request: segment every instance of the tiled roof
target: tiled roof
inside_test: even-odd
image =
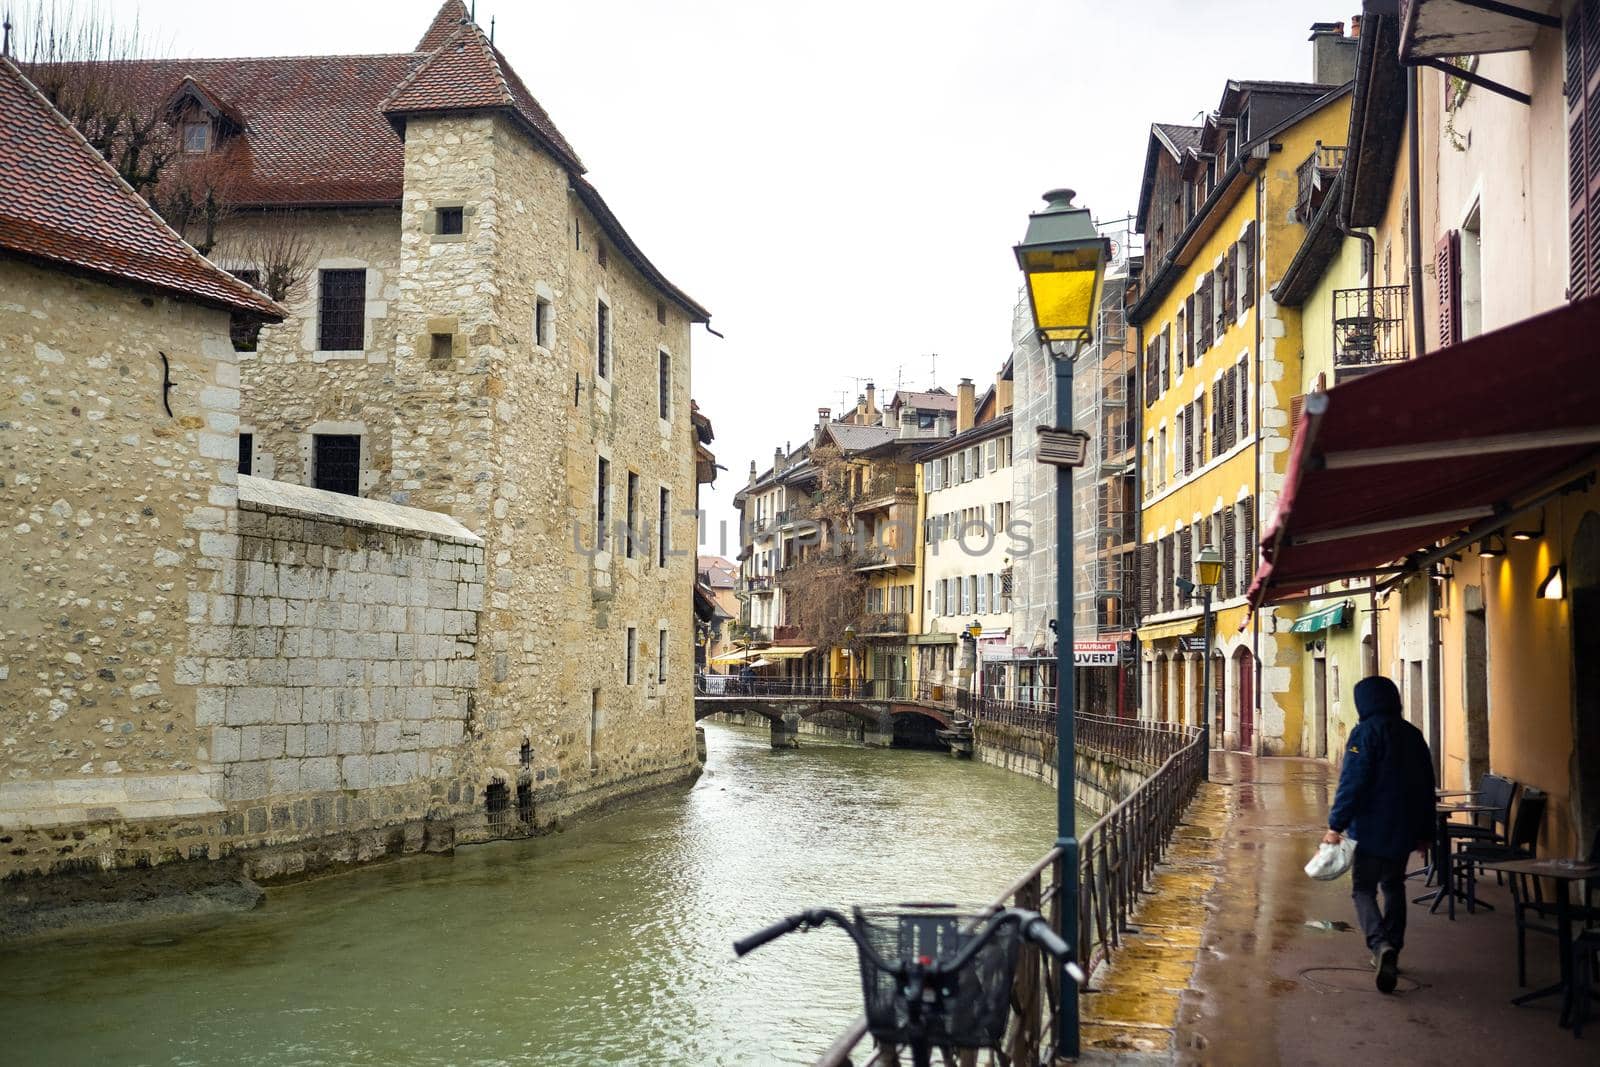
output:
[[[481,109],[506,109],[513,113],[571,169],[580,175],[585,169],[568,142],[479,26],[470,22],[460,26],[448,40],[413,70],[381,104],[381,110],[393,120],[409,114]]]
[[[203,258],[160,218],[7,58],[0,57],[0,248],[24,256],[151,286],[200,302],[277,321],[286,314],[276,303]]]
[[[351,204],[399,204],[402,194],[403,142],[379,111],[379,103],[427,57],[421,54],[138,61],[125,65],[141,97],[152,102],[168,101],[188,77],[204,87],[206,94],[242,119],[244,133],[220,140],[218,151],[235,167],[234,201],[244,207]]]
[[[1198,151],[1204,127],[1156,123],[1153,127],[1179,155],[1185,151]]]
[[[899,435],[895,429],[882,426],[868,426],[838,422],[829,422],[826,428],[841,451],[848,454],[876,447],[894,440]]]
[[[895,394],[891,406],[908,407],[919,410],[942,410],[955,411],[957,407],[957,397],[941,390],[920,392],[900,391]]]
[[[463,23],[470,21],[471,15],[466,5],[460,0],[446,0],[427,31],[417,45],[416,51],[420,53],[432,52],[443,45]]]

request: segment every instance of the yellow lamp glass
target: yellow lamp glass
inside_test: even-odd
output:
[[[1196,560],[1196,569],[1198,584],[1207,587],[1215,587],[1221,583],[1224,566],[1223,556],[1214,548],[1207,546],[1200,553]]]
[[[1103,273],[1098,249],[1079,249],[1065,252],[1039,251],[1026,253],[1023,257],[1036,326],[1042,340],[1056,342],[1088,341],[1092,336]]]

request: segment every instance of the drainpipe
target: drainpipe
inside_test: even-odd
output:
[[[1409,278],[1412,329],[1416,356],[1421,356],[1427,350],[1421,306],[1422,301],[1420,139],[1418,68],[1408,67],[1407,96],[1408,160],[1408,198],[1410,214],[1409,237]],[[1436,613],[1439,598],[1430,570],[1429,589],[1428,679],[1427,684],[1430,712],[1430,731],[1440,733],[1439,743],[1432,745],[1435,779],[1440,782],[1442,773],[1441,643],[1440,621]]]
[[[1408,230],[1408,263],[1413,349],[1416,356],[1424,354],[1427,349],[1421,305],[1423,286],[1421,224],[1418,70],[1415,66],[1408,68],[1407,97],[1408,148],[1408,203],[1410,216]]]
[[[1263,335],[1263,305],[1269,294],[1265,285],[1258,285],[1254,321],[1254,361],[1255,365],[1254,414],[1254,431],[1257,437],[1254,464],[1254,503],[1252,515],[1256,528],[1250,531],[1252,559],[1259,553],[1259,528],[1263,504],[1262,495],[1263,435],[1262,416],[1264,408],[1264,363],[1262,355]],[[1260,650],[1261,612],[1252,610],[1252,669],[1255,675],[1252,690],[1252,755],[1256,750],[1261,729],[1262,671]],[[1256,193],[1256,270],[1265,270],[1264,248],[1266,228],[1264,178],[1258,174]]]
[[[1143,392],[1146,378],[1144,373],[1145,333],[1142,321],[1134,327],[1136,348],[1135,363],[1140,373],[1135,374],[1137,399],[1133,440],[1135,451],[1134,476],[1135,512],[1133,542],[1136,562],[1142,544],[1143,520],[1143,443],[1144,413],[1147,400]],[[1134,656],[1132,688],[1136,719],[1141,718],[1144,692],[1142,651],[1136,629],[1132,631]],[[1138,622],[1144,623],[1141,615]]]

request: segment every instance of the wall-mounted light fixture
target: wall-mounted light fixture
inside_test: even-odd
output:
[[[1544,514],[1542,508],[1539,514],[1539,526],[1535,529],[1525,528],[1511,531],[1511,538],[1518,541],[1526,542],[1541,539],[1544,534]]]
[[[1478,554],[1483,558],[1493,558],[1503,555],[1507,549],[1503,536],[1497,533],[1489,536],[1479,543]]]
[[[1563,600],[1565,595],[1565,563],[1557,563],[1552,566],[1546,576],[1537,588],[1537,598],[1549,600]]]

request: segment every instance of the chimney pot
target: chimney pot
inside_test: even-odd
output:
[[[876,413],[875,398],[875,386],[873,382],[869,381],[866,385],[865,392],[865,410],[867,415],[871,415]]]
[[[957,433],[963,432],[973,427],[975,420],[975,386],[970,378],[962,378],[957,389],[956,421],[955,428]]]
[[[1350,31],[1349,36],[1352,38],[1359,38],[1361,29],[1362,19],[1362,14],[1354,14],[1350,20]]]

